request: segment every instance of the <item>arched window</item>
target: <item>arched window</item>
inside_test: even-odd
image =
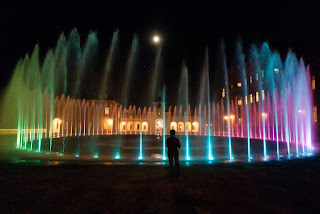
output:
[[[121,131],[125,131],[126,129],[126,122],[122,122],[121,121],[120,126]]]
[[[171,122],[170,125],[170,130],[173,130],[177,131],[177,123],[175,122]]]
[[[199,132],[199,123],[197,122],[193,122],[192,125],[192,132]]]
[[[191,122],[188,122],[184,125],[186,126],[186,130],[188,130],[188,132],[192,132],[191,131],[192,126],[191,128]]]
[[[135,125],[135,131],[140,131],[141,126],[140,122],[136,122]]]
[[[179,122],[178,125],[178,132],[183,132],[184,130],[184,123],[183,122]]]
[[[132,122],[128,122],[127,127],[128,132],[129,131],[133,131],[133,123]]]
[[[59,133],[60,131],[60,126],[62,122],[59,118],[55,118],[54,120],[53,118],[53,122],[52,126],[53,124],[52,128],[53,126],[52,131],[54,133]]]
[[[146,122],[142,122],[142,131],[148,131],[148,123]]]

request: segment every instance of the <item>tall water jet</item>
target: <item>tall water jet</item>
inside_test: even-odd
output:
[[[67,46],[67,42],[65,37],[63,33],[62,33],[59,38],[54,52],[54,58],[55,62],[54,69],[54,90],[57,96],[58,95],[66,95],[67,91],[67,50],[68,50]],[[59,121],[62,121],[62,137],[66,137],[64,135],[64,120],[65,120],[64,116],[64,111],[63,111],[61,120]],[[63,139],[63,150],[64,150],[65,147],[65,143],[64,145],[65,140]],[[65,152],[63,151],[62,151],[62,155]]]
[[[261,101],[259,102],[261,103],[259,107],[261,110],[262,111],[258,113],[259,122],[261,117],[262,121],[263,149],[264,158],[266,159],[267,157],[267,152],[266,137],[265,122],[265,118],[264,99],[265,96],[263,87],[262,86],[262,79],[264,75],[264,71],[262,70],[261,65],[260,58],[258,57],[264,57],[261,55],[265,54],[264,44],[262,47],[261,54],[260,56],[256,46],[254,45],[253,45],[250,51],[251,53],[251,59],[252,57],[254,71],[256,72],[256,79],[258,82],[258,86],[259,94],[258,94],[255,96],[259,98],[255,98]],[[261,128],[259,124],[259,130]]]
[[[189,100],[188,81],[189,81],[188,76],[188,70],[184,62],[183,61],[181,77],[181,82],[179,90],[179,95],[180,95],[179,99],[184,106],[186,110],[185,111],[186,114],[185,119],[185,131],[186,137],[185,135],[186,148],[186,152],[185,156],[187,160],[190,160],[191,156],[190,157],[189,140],[189,128],[191,128],[189,124],[190,124],[189,119],[189,107],[188,109],[189,104]]]
[[[200,103],[203,104],[206,102],[208,107],[207,116],[206,114],[208,126],[207,133],[207,147],[208,145],[207,157],[209,160],[213,160],[214,158],[213,146],[213,142],[211,130],[211,111],[210,92],[210,88],[209,69],[209,63],[208,48],[207,46],[205,53],[204,67],[203,68],[201,77],[200,94]],[[215,124],[214,120],[213,123]]]
[[[160,85],[160,81],[161,65],[161,59],[162,45],[160,44],[157,48],[155,61],[155,65],[154,70],[152,73],[150,84],[151,84],[150,89],[151,89],[150,93],[151,92],[150,96],[149,101],[153,102],[155,98],[157,92],[160,91],[161,91]]]
[[[306,117],[305,115],[306,129],[306,144],[308,152],[310,153],[313,151],[312,142],[312,115],[311,117],[312,113],[312,96],[311,87],[310,72],[310,68],[308,64],[305,74],[305,77],[307,84],[308,87],[305,88],[304,93],[306,97],[305,108]]]
[[[247,130],[247,145],[248,161],[250,161],[252,159],[251,154],[251,149],[250,134],[251,136],[250,129],[250,116],[249,111],[248,92],[248,88],[246,72],[245,63],[245,56],[242,50],[242,45],[240,41],[238,41],[236,45],[236,57],[237,61],[236,63],[240,66],[240,70],[241,80],[243,87],[242,92],[244,99],[243,98],[244,102],[243,101],[242,105],[245,105],[246,114]]]
[[[28,73],[28,69],[30,61],[29,58],[28,54],[27,53],[24,59],[24,67],[23,67],[25,86],[27,88],[24,88],[26,93],[23,99],[25,103],[24,104],[26,105],[24,109],[23,125],[24,133],[24,149],[27,149],[28,135],[28,129],[30,124],[29,122],[30,110],[29,112],[30,104],[29,106],[30,98],[30,94],[27,83],[26,77]]]
[[[221,40],[220,45],[220,49],[219,53],[221,58],[220,57],[221,63],[221,68],[224,74],[224,76],[226,87],[226,95],[227,109],[228,117],[227,115],[228,129],[228,147],[229,159],[232,160],[234,159],[232,150],[231,133],[230,127],[231,125],[230,107],[229,92],[229,86],[228,77],[227,66],[225,50],[224,42],[225,41]]]
[[[81,86],[83,82],[83,78],[85,77],[86,73],[91,71],[92,68],[93,70],[94,59],[96,55],[98,47],[98,41],[97,36],[95,32],[90,32],[88,36],[87,40],[84,46],[84,48],[82,52],[83,53],[80,60],[79,68],[77,72],[76,82],[74,86],[74,96],[76,97],[83,96],[83,91],[82,91],[80,86]]]
[[[105,99],[107,94],[108,96],[110,92],[110,86],[111,81],[110,81],[113,64],[115,63],[115,60],[118,49],[119,43],[119,30],[116,30],[113,34],[112,40],[111,42],[111,46],[109,49],[108,55],[107,56],[105,68],[102,80],[102,82],[99,95],[101,95],[103,99]]]
[[[68,94],[69,94],[74,97],[77,98],[77,92],[79,88],[78,81],[80,75],[79,71],[80,67],[80,63],[82,54],[80,42],[80,37],[78,32],[76,28],[73,28],[68,37],[67,46],[67,68],[68,72],[67,79],[67,88]]]
[[[139,126],[140,130],[139,145],[139,155],[138,159],[141,160],[143,159],[143,145],[142,136],[143,138],[142,133],[142,117],[141,108],[139,108],[138,111],[138,115],[140,115],[140,128]]]
[[[85,91],[80,90],[80,85],[82,85],[83,81],[83,77],[85,77],[85,74],[89,75],[87,72],[90,72],[93,68],[94,62],[94,58],[96,55],[98,47],[98,40],[95,32],[90,32],[83,50],[79,66],[79,70],[77,72],[77,77],[74,92],[75,97],[84,96],[83,92]],[[83,121],[83,135],[85,135],[86,131],[86,114],[85,110],[84,113],[82,117]],[[79,140],[77,156],[78,154],[79,156],[80,148],[80,142]],[[81,122],[81,110],[79,111],[80,115],[79,116]],[[81,124],[80,127],[79,135],[81,135]],[[94,73],[90,74],[91,77]]]
[[[124,76],[124,83],[122,91],[122,98],[123,104],[126,108],[127,107],[130,94],[132,86],[132,80],[134,73],[135,67],[137,62],[138,46],[138,38],[137,34],[134,34],[132,41],[132,43],[129,58],[127,63],[127,67],[126,72]]]
[[[43,116],[43,112],[42,114],[43,108],[42,94],[41,83],[40,69],[39,58],[39,48],[37,45],[31,58],[29,69],[32,69],[33,76],[34,80],[33,79],[34,85],[34,111],[35,111],[33,120],[34,120],[33,130],[34,134],[32,135],[34,135],[33,139],[35,140],[36,139],[35,134],[36,127],[37,125],[38,139],[38,152],[42,151],[41,150],[42,136],[42,128],[43,120],[42,122]],[[31,142],[32,146],[33,142]]]
[[[50,141],[49,148],[49,152],[51,152],[52,147],[53,127],[53,113],[54,111],[53,107],[54,91],[54,80],[55,82],[54,75],[54,65],[55,67],[54,59],[54,55],[52,50],[49,50],[46,54],[42,68],[42,82],[43,88],[45,88],[48,93],[50,104],[49,111],[50,109],[49,126],[49,137]],[[46,124],[48,124],[47,121]]]
[[[279,73],[279,72],[282,68],[282,65],[280,57],[278,53],[271,53],[268,60],[268,64],[266,70],[266,77],[265,75],[266,83],[266,87],[269,87],[269,90],[271,94],[273,106],[274,112],[273,110],[274,116],[274,122],[272,123],[275,127],[276,146],[277,148],[277,159],[281,158],[280,157],[279,138],[278,117],[278,107],[277,100],[278,94],[276,86],[276,76],[278,79]]]
[[[288,109],[291,108],[288,104],[288,97],[292,92],[289,82],[293,81],[293,79],[297,71],[296,69],[298,64],[295,54],[292,52],[290,50],[285,61],[284,68],[284,72],[282,76],[282,87],[284,88],[282,92],[284,94],[282,97],[282,101],[284,119],[285,131],[288,155],[290,157],[291,154],[290,149],[290,136],[289,113]]]
[[[165,160],[166,160],[166,135],[165,130],[166,126],[165,109],[166,105],[165,107],[166,101],[166,88],[164,84],[162,92],[162,109],[163,123],[162,132],[163,130],[162,137],[163,142],[162,147],[162,159]]]
[[[22,71],[23,65],[23,61],[20,59],[15,68],[13,75],[12,82],[16,82],[18,83],[16,92],[14,89],[14,91],[15,97],[17,98],[17,102],[16,102],[18,110],[17,127],[17,140],[16,147],[17,149],[22,148],[22,136],[23,116],[22,95],[18,92],[22,91],[21,88],[20,88],[23,83],[22,80],[22,75],[23,75]],[[10,94],[13,92],[9,92]],[[12,87],[11,91],[13,89]]]
[[[67,93],[67,46],[67,42],[65,37],[63,33],[62,33],[59,38],[56,47],[54,51],[54,59],[55,63],[54,70],[54,80],[55,78],[54,87],[55,94],[59,96]]]

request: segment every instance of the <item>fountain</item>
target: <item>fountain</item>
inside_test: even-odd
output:
[[[18,61],[10,81],[1,98],[1,111],[0,136],[9,136],[13,146],[20,152],[33,152],[38,155],[48,155],[48,158],[70,158],[108,160],[128,160],[151,161],[166,160],[166,136],[171,129],[175,130],[182,144],[181,160],[208,161],[267,160],[308,156],[314,151],[313,141],[312,100],[311,84],[309,67],[290,50],[284,62],[276,51],[272,51],[267,43],[252,46],[246,59],[240,40],[235,47],[235,67],[227,66],[226,50],[222,40],[219,46],[219,70],[223,75],[223,90],[218,92],[221,97],[212,96],[217,88],[210,79],[212,72],[209,66],[209,48],[205,50],[203,68],[199,76],[200,82],[198,103],[190,103],[193,80],[186,63],[182,65],[179,90],[177,87],[177,103],[166,106],[170,88],[164,77],[162,57],[163,48],[161,44],[156,46],[154,65],[146,82],[137,82],[132,80],[141,70],[137,59],[142,54],[139,50],[138,34],[134,34],[122,78],[116,73],[121,66],[116,59],[121,51],[119,44],[119,31],[114,31],[102,73],[96,72],[99,43],[96,32],[90,32],[81,50],[80,36],[74,28],[67,38],[61,33],[55,48],[48,50],[41,62],[39,46],[35,46],[33,53]],[[150,105],[141,107],[129,104],[134,92],[133,87],[143,89],[143,97]],[[118,99],[114,100],[108,97],[116,91],[120,92]],[[90,96],[90,91],[98,91],[95,97]],[[156,91],[160,94],[156,101]]]

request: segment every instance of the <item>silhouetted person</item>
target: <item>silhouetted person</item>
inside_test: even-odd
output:
[[[169,169],[170,177],[174,177],[173,161],[174,158],[175,162],[176,175],[178,179],[180,178],[180,174],[179,159],[179,155],[178,148],[180,149],[181,147],[180,142],[175,136],[175,130],[170,130],[170,135],[171,135],[167,140],[168,155],[170,168]]]

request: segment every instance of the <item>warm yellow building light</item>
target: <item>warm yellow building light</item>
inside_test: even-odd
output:
[[[262,117],[267,118],[267,113],[264,113],[263,111],[262,116]]]
[[[230,118],[232,120],[234,120],[235,116],[234,115],[230,115]],[[226,116],[224,116],[225,121],[226,120],[230,119],[229,118],[226,114]]]

